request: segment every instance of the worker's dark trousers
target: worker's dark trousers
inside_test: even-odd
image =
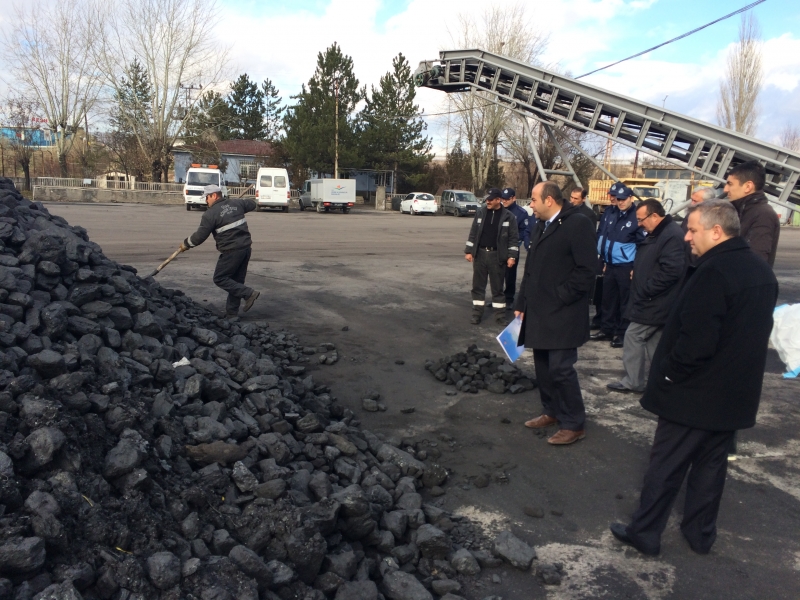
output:
[[[650,463],[645,476],[639,507],[634,514],[627,533],[644,547],[653,550],[660,549],[660,539],[668,521],[673,503],[689,471],[681,531],[695,552],[708,553],[716,538],[716,521],[725,481],[728,462],[727,451],[735,432],[718,432],[691,428],[659,418],[650,456]]]
[[[244,249],[230,251],[220,254],[213,277],[214,284],[227,292],[226,315],[238,315],[241,300],[248,297],[253,293],[252,289],[244,285],[251,252],[251,247]]]
[[[517,270],[519,262],[518,258],[512,267],[505,266],[505,285],[504,294],[507,309],[513,306],[516,290]]]
[[[611,336],[624,336],[629,322],[623,315],[626,309],[630,292],[633,263],[618,265],[607,264],[603,279],[602,316],[601,331]]]
[[[473,310],[482,312],[485,305],[486,284],[488,279],[490,286],[492,298],[492,305],[495,310],[504,310],[506,305],[503,289],[506,265],[499,262],[498,252],[479,249],[473,259],[473,284],[471,293],[473,302]]]

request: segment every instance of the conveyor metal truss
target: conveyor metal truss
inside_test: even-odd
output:
[[[800,154],[724,128],[713,125],[560,75],[550,71],[478,49],[441,51],[439,61],[422,61],[415,73],[417,84],[449,93],[481,91],[483,96],[524,116],[531,117],[540,122],[561,156],[566,171],[545,171],[538,158],[527,121],[523,121],[540,173],[570,176],[577,180],[566,153],[557,138],[572,146],[610,176],[615,179],[600,163],[565,136],[558,136],[560,126],[593,133],[696,173],[697,179],[723,182],[729,168],[746,161],[757,160],[764,164],[767,174],[766,192],[776,198],[777,203],[796,210],[800,200]]]

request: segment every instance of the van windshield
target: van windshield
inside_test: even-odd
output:
[[[476,196],[472,193],[455,193],[456,201],[461,202],[466,202],[477,203]]]
[[[219,173],[200,172],[190,171],[187,176],[187,185],[196,185],[200,186],[213,185],[220,185],[219,177]]]

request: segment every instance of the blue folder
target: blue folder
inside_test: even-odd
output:
[[[518,346],[518,342],[522,324],[522,319],[518,316],[496,337],[509,360],[513,363],[524,353],[525,346]]]

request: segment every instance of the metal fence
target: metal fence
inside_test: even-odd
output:
[[[174,183],[165,183],[137,182],[133,183],[126,181],[107,180],[103,179],[76,178],[37,177],[31,180],[32,186],[43,187],[100,189],[127,190],[153,192],[178,193],[182,193],[184,188],[184,184]]]
[[[105,189],[173,193],[182,193],[186,184],[176,183],[168,183],[132,182],[98,179],[65,178],[47,177],[31,178],[31,185],[38,187],[71,188]],[[244,194],[244,197],[255,197],[255,188],[246,186],[227,186],[228,195],[233,198]],[[290,190],[290,198],[297,199],[300,195],[300,190]],[[18,187],[24,185],[24,178],[11,178]]]

